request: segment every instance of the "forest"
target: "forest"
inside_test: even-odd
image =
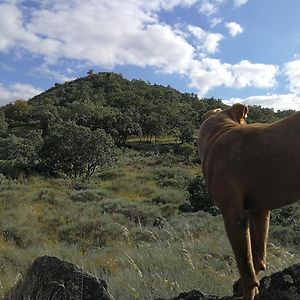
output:
[[[19,99],[0,108],[0,172],[10,177],[17,177],[21,174],[41,174],[52,177],[66,176],[70,178],[84,177],[88,178],[93,175],[97,168],[105,168],[112,165],[116,161],[118,149],[128,145],[128,140],[134,138],[141,143],[155,143],[160,138],[169,137],[173,138],[174,142],[182,145],[193,144],[200,124],[202,114],[211,108],[227,108],[220,99],[199,99],[196,94],[181,93],[173,88],[145,82],[141,80],[127,80],[121,74],[109,73],[95,73],[90,69],[87,76],[63,84],[59,84],[27,101]],[[277,111],[257,106],[250,106],[249,122],[272,122],[292,113],[294,111]]]

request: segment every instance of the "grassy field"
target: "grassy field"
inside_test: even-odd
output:
[[[108,281],[109,290],[116,299],[153,299],[157,297],[171,297],[182,291],[194,288],[198,288],[206,292],[220,295],[231,294],[232,279],[238,276],[232,252],[224,232],[222,219],[219,215],[215,217],[203,212],[181,214],[177,207],[184,202],[187,196],[186,187],[193,178],[201,173],[200,166],[189,161],[183,156],[167,152],[163,154],[144,152],[126,149],[120,155],[120,160],[115,167],[97,174],[94,178],[86,182],[63,179],[48,179],[37,177],[25,178],[13,181],[0,177],[0,296],[4,295],[15,283],[35,257],[46,254],[55,255],[77,264],[86,270]],[[271,273],[299,261],[299,249],[295,237],[297,232],[288,227],[277,225],[271,228],[271,240],[268,257],[269,265],[266,273]]]

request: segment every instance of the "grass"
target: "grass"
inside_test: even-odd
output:
[[[200,173],[199,166],[186,163],[182,157],[168,154],[144,153],[131,150],[124,152],[116,167],[99,173],[89,181],[80,182],[64,179],[48,179],[36,177],[10,182],[3,180],[0,189],[0,296],[4,295],[15,283],[30,263],[38,256],[47,254],[54,255],[70,261],[101,278],[107,280],[110,292],[117,300],[152,299],[158,297],[169,298],[185,290],[199,288],[206,293],[221,295],[231,294],[232,280],[238,276],[232,252],[224,231],[223,221],[220,216],[213,217],[205,212],[180,214],[177,208],[186,198],[185,190],[189,181]],[[288,266],[299,261],[299,248],[295,247],[296,233],[290,228],[276,224],[271,229],[271,241],[268,254],[269,265],[266,273],[270,273]],[[155,226],[155,221],[158,217],[163,221],[161,226]],[[289,239],[283,240],[287,232],[291,232]]]

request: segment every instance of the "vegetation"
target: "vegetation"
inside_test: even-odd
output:
[[[140,80],[127,81],[121,75],[110,73],[95,74],[91,69],[86,77],[58,85],[28,101],[18,100],[1,108],[0,121],[0,297],[4,295],[35,257],[46,254],[55,255],[75,263],[98,276],[108,281],[109,289],[116,300],[153,299],[159,297],[169,298],[182,291],[197,287],[207,293],[223,295],[231,293],[232,278],[238,276],[232,252],[224,231],[222,217],[218,215],[206,192],[194,140],[203,112],[216,107],[226,107],[219,99],[199,99],[195,94],[183,94],[170,87],[151,85]],[[267,274],[299,261],[300,255],[298,242],[299,228],[299,205],[294,206],[273,212]],[[250,107],[249,121],[275,121],[293,112],[277,112],[259,107]]]

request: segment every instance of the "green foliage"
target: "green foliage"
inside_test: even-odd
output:
[[[28,121],[30,114],[31,108],[30,104],[26,101],[18,99],[14,103],[10,103],[3,107],[2,109],[5,115],[6,120],[11,124],[11,123],[16,122],[24,122]]]
[[[58,124],[50,128],[48,136],[46,137],[42,153],[44,159],[46,163],[46,167],[50,172],[52,174],[61,172],[69,177],[76,178],[82,176],[84,176],[88,178],[94,174],[96,168],[104,168],[112,164],[116,157],[116,150],[113,142],[110,136],[106,134],[104,130],[98,129],[92,132],[89,128],[78,125],[73,122],[67,122]]]
[[[165,188],[155,192],[151,197],[151,201],[152,203],[157,205],[166,204],[178,204],[183,202],[184,198],[184,197],[183,193],[170,188]]]
[[[1,135],[6,132],[7,128],[7,125],[4,112],[2,111],[0,111],[0,135]]]
[[[278,209],[272,211],[271,219],[271,223],[275,225],[279,225],[285,227],[289,227],[293,229],[295,231],[300,231],[300,208],[299,203],[297,203],[292,205]]]
[[[188,195],[186,200],[191,206],[193,211],[199,211],[199,210],[207,212],[213,215],[218,215],[219,211],[213,203],[208,193],[207,194],[204,178],[203,176],[198,176],[192,180],[189,184],[187,188]],[[187,206],[183,206],[180,208],[184,210],[184,208]]]
[[[183,145],[182,145],[180,149],[180,153],[186,158],[184,159],[188,162],[191,162],[192,158],[194,158],[197,152],[196,151],[196,147],[194,145],[190,144],[185,144]]]
[[[10,135],[7,137],[0,137],[0,172],[1,172],[12,177],[15,177],[22,172],[28,173],[34,171],[36,166],[39,164],[39,151],[42,145],[42,139],[40,131],[32,131],[27,134],[27,138],[18,137],[14,135]]]
[[[87,189],[83,190],[75,191],[70,194],[70,197],[73,201],[78,202],[76,201],[83,202],[99,201],[109,196],[109,193],[106,191],[101,190],[97,189]]]
[[[222,216],[214,216],[202,211],[190,213],[178,214],[177,205],[184,200],[186,186],[160,188],[161,180],[165,178],[191,178],[198,170],[198,166],[182,164],[182,156],[152,154],[146,154],[132,150],[124,151],[116,166],[108,170],[103,171],[89,181],[32,177],[12,181],[7,186],[7,180],[3,175],[3,184],[0,184],[0,212],[1,216],[0,233],[1,248],[0,259],[0,295],[4,295],[15,283],[16,277],[20,277],[32,261],[39,255],[55,255],[79,265],[86,270],[107,281],[110,293],[117,299],[128,300],[135,299],[148,300],[163,297],[169,299],[183,290],[189,290],[196,287],[207,293],[222,295],[231,293],[232,278],[237,278],[238,274],[232,251],[224,230]],[[268,274],[299,261],[298,231],[288,226],[271,225],[271,242],[268,246]],[[136,194],[149,187],[148,196],[137,200]]]

